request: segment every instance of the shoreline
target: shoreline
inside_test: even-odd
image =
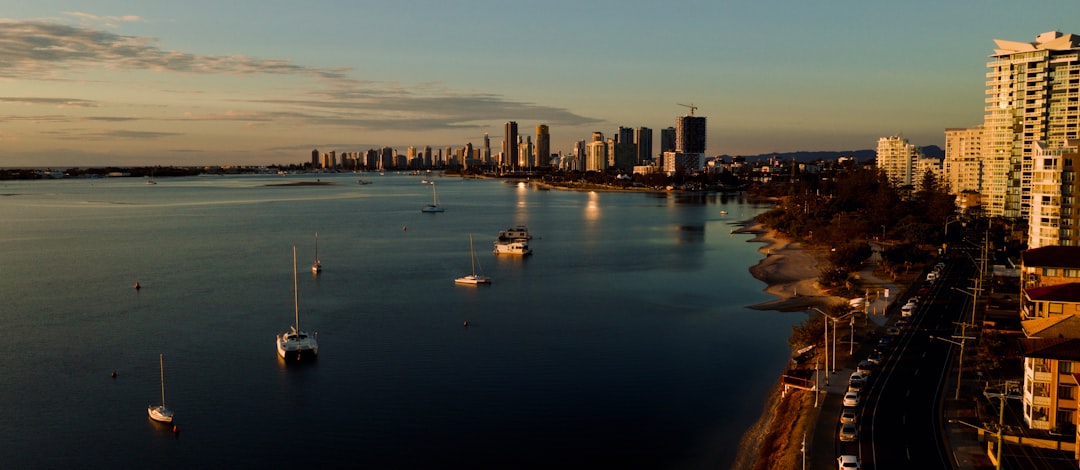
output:
[[[755,234],[748,242],[763,243],[758,251],[766,256],[749,269],[751,275],[767,284],[764,291],[778,298],[749,306],[753,310],[769,310],[785,312],[805,312],[812,307],[825,308],[833,304],[846,303],[847,299],[823,293],[816,282],[827,263],[824,252],[805,249],[799,244],[780,236],[778,232],[754,221],[748,221],[745,226],[733,232]],[[799,456],[800,442],[814,426],[817,409],[808,406],[810,393],[796,390],[785,398],[779,377],[768,392],[760,417],[745,432],[739,441],[738,451],[731,467],[732,470],[766,470],[786,468],[796,468]],[[786,417],[791,426],[780,426],[779,417]],[[766,461],[763,456],[771,456]]]

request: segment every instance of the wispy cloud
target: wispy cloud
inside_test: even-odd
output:
[[[164,49],[156,46],[156,38],[119,35],[111,32],[83,27],[41,22],[0,19],[0,77],[24,79],[29,78],[47,79],[57,77],[57,72],[70,70],[75,67],[98,66],[115,69],[146,70],[208,74],[305,74],[331,78],[341,77],[348,69],[319,69],[301,66],[282,60],[265,60],[239,55],[202,55]]]
[[[95,101],[73,98],[36,97],[0,97],[0,104],[13,104],[36,105],[52,105],[60,107],[95,107],[99,104]]]
[[[120,122],[133,120],[158,121],[239,121],[251,126],[328,126],[376,131],[423,131],[489,128],[506,120],[524,120],[545,122],[554,125],[577,125],[597,123],[601,120],[580,115],[566,109],[510,99],[497,94],[468,92],[448,89],[437,82],[410,84],[365,80],[353,76],[350,68],[314,68],[275,58],[259,58],[242,55],[209,55],[168,49],[160,46],[157,38],[124,35],[102,29],[101,25],[145,20],[136,16],[101,16],[80,12],[68,12],[69,16],[79,19],[84,25],[74,26],[49,22],[0,19],[0,78],[16,81],[39,80],[72,80],[87,71],[152,71],[161,73],[255,77],[308,77],[316,80],[290,81],[291,91],[285,92],[279,84],[273,97],[249,96],[228,101],[238,109],[227,111],[205,107],[174,114],[163,112],[147,115],[118,112],[116,117],[106,112],[93,117],[69,116],[68,121]],[[0,104],[20,104],[109,109],[113,104],[86,98],[56,97],[8,97],[0,97]],[[116,130],[109,138],[155,138],[173,135],[168,133],[145,133]],[[61,119],[44,112],[42,116],[0,115],[0,121]],[[198,95],[208,91],[196,88],[184,89],[171,82],[164,93]],[[140,106],[155,106],[143,101]]]
[[[102,16],[84,12],[64,12],[65,15],[79,19],[82,23],[100,25],[112,29],[118,28],[121,23],[134,22],[141,22],[145,21],[141,17],[133,15],[113,16]]]

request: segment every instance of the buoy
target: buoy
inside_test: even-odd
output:
[[[136,290],[140,290],[141,288],[141,287],[139,283],[140,282],[136,282],[134,286],[134,287]]]
[[[466,320],[465,322],[464,320],[463,326],[467,327],[469,326],[469,322]]]
[[[114,371],[112,371],[111,376],[112,378],[116,378],[117,377],[117,373],[114,369]]]
[[[402,230],[405,231],[407,231],[407,226],[403,225],[403,226]]]
[[[177,425],[174,425],[172,430],[174,434],[178,434],[179,433],[179,429]]]

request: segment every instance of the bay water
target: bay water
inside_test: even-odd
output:
[[[0,460],[5,468],[211,468],[311,466],[386,468],[727,468],[743,432],[757,419],[790,354],[786,341],[801,314],[754,311],[745,307],[772,299],[747,270],[762,258],[747,234],[732,234],[738,224],[767,209],[734,196],[558,191],[507,181],[393,174],[311,174],[173,178],[151,185],[137,178],[0,181]],[[294,323],[292,246],[298,249],[300,327],[319,336],[320,358],[311,364],[285,365],[276,356],[273,338]],[[491,253],[498,230],[526,223],[534,254],[524,258]],[[158,354],[164,354],[166,404],[176,412],[176,429],[149,421],[145,407],[161,401]],[[494,280],[491,286],[458,286],[452,280],[470,273],[470,233],[481,272]],[[433,193],[420,179],[433,178],[444,213],[421,213]],[[312,275],[316,231],[324,273]],[[328,185],[287,185],[317,181]]]

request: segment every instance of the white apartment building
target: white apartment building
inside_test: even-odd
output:
[[[892,136],[879,138],[876,153],[876,165],[883,170],[893,185],[897,187],[913,185],[917,182],[915,177],[916,167],[916,162],[922,157],[921,152],[917,147],[910,143],[901,135]]]
[[[1077,199],[1080,194],[1080,188],[1076,176],[1075,165],[1080,163],[1080,140],[1069,139],[1063,147],[1046,148],[1044,143],[1036,142],[1033,146],[1032,158],[1033,166],[1031,182],[1031,205],[1029,218],[1028,243],[1029,249],[1055,245],[1068,246],[1080,246],[1080,203]]]
[[[1035,166],[1033,159],[1036,142],[1045,142],[1046,148],[1064,147],[1067,139],[1080,138],[1080,36],[1055,32],[1041,33],[1033,43],[994,39],[997,46],[987,67],[982,149],[982,176],[981,189],[984,212],[990,217],[1029,217],[1032,206],[1031,185]]]

